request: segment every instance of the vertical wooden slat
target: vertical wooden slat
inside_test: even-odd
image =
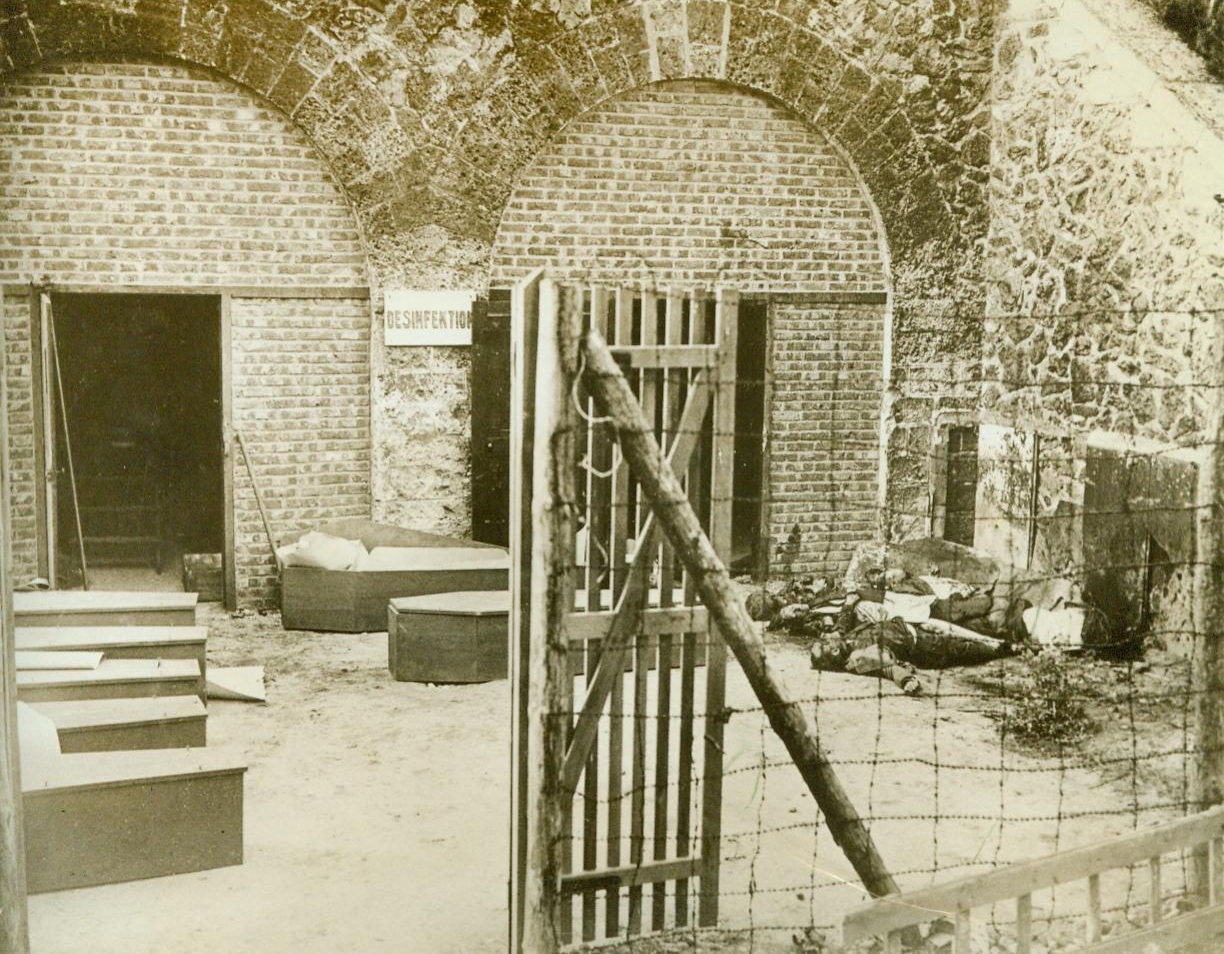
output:
[[[1160,922],[1163,917],[1163,903],[1161,858],[1157,856],[1149,860],[1150,889],[1149,894],[1149,922],[1154,925]]]
[[[1087,878],[1087,905],[1086,938],[1088,943],[1095,943],[1101,939],[1101,901],[1100,878],[1099,873],[1094,873]]]
[[[531,575],[522,570],[530,565],[532,549],[532,478],[534,455],[534,405],[539,276],[537,271],[513,289],[511,310],[511,395],[509,420],[511,465],[510,474],[510,545],[511,549],[510,680],[515,725],[511,738],[511,854],[510,952],[522,952],[528,855],[528,786],[532,781],[528,759],[529,716],[528,709],[531,663],[529,629]]]
[[[11,507],[9,478],[10,474],[6,366],[7,341],[4,332],[4,299],[0,291],[0,950],[14,954],[25,954],[29,951],[27,893],[17,717],[16,666],[11,588]]]
[[[587,565],[587,611],[604,609],[603,596],[608,566],[610,486],[606,474],[611,465],[610,430],[590,422],[587,427]],[[599,866],[599,840],[600,752],[597,738],[590,751],[584,772],[583,805],[583,868],[592,871]],[[608,297],[607,289],[595,287],[590,290],[590,325],[606,337]],[[582,908],[583,939],[588,942],[596,938],[598,893],[593,889],[583,893]],[[587,646],[585,674],[594,676],[601,651],[601,641],[591,640]],[[596,415],[593,400],[584,396],[587,417],[593,421]]]
[[[971,954],[971,915],[969,909],[960,909],[955,912],[954,929],[953,954]]]
[[[644,856],[646,764],[647,729],[645,715],[647,707],[648,679],[653,647],[653,639],[639,633],[635,650],[634,673],[633,740],[633,752],[630,842],[630,864],[641,864]],[[642,886],[629,887],[628,930],[631,935],[640,934],[642,929]]]
[[[45,577],[53,589],[57,586],[58,536],[57,489],[58,465],[55,417],[53,349],[49,326],[50,318],[50,296],[43,290],[39,295],[39,310],[41,382],[41,408],[42,416],[40,424],[44,456],[44,471],[41,477],[42,494],[45,501],[44,512],[46,528],[46,562]]]
[[[607,839],[607,862],[610,868],[620,864],[623,799],[621,786],[623,765],[624,701],[624,675],[618,674],[612,689],[609,705],[609,764],[606,786],[608,806]],[[609,505],[610,509],[609,586],[611,593],[611,605],[616,606],[626,578],[630,477],[628,467],[622,459],[615,467],[611,482]],[[626,288],[618,288],[615,295],[614,326],[609,340],[628,345],[632,340],[633,292]],[[606,936],[614,937],[620,934],[621,889],[608,889],[606,903]],[[615,443],[609,444],[613,451],[610,466],[616,462]]]
[[[641,373],[639,399],[646,421],[655,422],[659,396],[659,381],[661,372],[653,369],[643,369]],[[657,324],[658,296],[652,292],[643,291],[641,298],[641,345],[646,346],[658,344]],[[636,540],[641,543],[641,530],[646,518],[645,503],[641,498],[639,489],[639,500],[637,509],[638,521]]]
[[[681,383],[688,373],[684,368],[663,371],[661,399],[663,403],[662,430],[660,437],[660,447],[666,453],[676,439],[675,429],[680,421],[682,393]],[[683,318],[684,298],[674,291],[666,296],[663,345],[679,345],[683,343]],[[675,556],[672,548],[665,540],[661,548],[659,580],[660,606],[669,607],[674,604],[673,593],[675,582]]]
[[[1208,905],[1215,906],[1219,901],[1220,863],[1220,838],[1214,837],[1208,841]]]
[[[1032,899],[1030,894],[1025,894],[1017,898],[1016,917],[1016,954],[1031,954],[1032,938]]]
[[[629,532],[630,475],[626,462],[614,454],[619,461],[613,477],[611,512],[610,584],[612,591],[612,604],[614,606],[624,585],[627,569],[627,543]],[[625,288],[619,288],[616,293],[614,342],[618,344],[629,344],[632,340],[633,292]]]
[[[718,920],[721,831],[723,712],[725,705],[725,672],[726,648],[717,630],[711,624],[707,634],[706,690],[702,781],[701,872],[699,922],[701,926],[716,926]],[[719,554],[729,556],[731,537],[731,504],[735,416],[734,378],[736,361],[738,292],[722,289],[716,300],[716,334],[720,352],[713,412],[713,479],[711,492],[710,541]]]
[[[527,703],[527,859],[524,889],[522,949],[537,954],[553,954],[564,941],[567,919],[559,890],[562,857],[571,844],[572,832],[561,823],[570,799],[560,782],[566,748],[564,728],[571,724],[572,682],[569,677],[565,620],[573,605],[572,573],[573,559],[573,413],[569,395],[577,370],[577,315],[572,297],[547,280],[541,283],[535,400],[535,446],[550,450],[536,455],[533,464],[531,591],[529,640],[532,664]]]
[[[654,825],[653,856],[655,860],[665,860],[668,853],[668,805],[670,781],[670,755],[672,656],[673,637],[668,633],[658,638],[657,682],[656,740],[654,784]],[[666,928],[666,902],[669,884],[665,881],[658,881],[652,887],[652,926],[655,931]]]
[[[607,812],[607,864],[611,869],[620,865],[622,805],[621,778],[623,765],[624,675],[618,672],[611,692],[609,704],[609,761],[606,786],[608,807]],[[607,890],[605,930],[607,938],[616,937],[620,931],[620,888],[611,888]]]
[[[690,631],[684,634],[681,655],[681,680],[679,754],[677,770],[677,809],[675,846],[677,857],[687,857],[691,850],[691,801],[692,795],[695,676],[697,647],[697,633]],[[689,881],[685,878],[676,880],[675,890],[676,926],[688,925]]]

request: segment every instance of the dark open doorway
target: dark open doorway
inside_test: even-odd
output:
[[[86,560],[91,570],[112,567],[148,570],[177,579],[178,557],[183,553],[223,553],[225,503],[222,430],[221,304],[218,296],[119,294],[56,294],[52,298],[55,343],[63,389],[63,414],[55,401],[55,543],[60,588],[79,584],[80,560],[71,480],[74,476]]]
[[[767,543],[764,539],[766,412],[768,330],[766,301],[753,299],[740,301],[737,332],[735,437],[732,520],[732,562],[735,570],[763,578],[766,571]]]

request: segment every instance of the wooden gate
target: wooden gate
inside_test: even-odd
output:
[[[512,474],[512,678],[515,710],[511,949],[533,952],[690,924],[713,925],[717,920],[725,666],[725,649],[696,596],[695,587],[664,541],[619,452],[611,426],[598,418],[583,383],[578,341],[593,326],[609,342],[675,472],[686,475],[686,489],[716,550],[728,556],[731,532],[737,296],[733,291],[710,296],[559,285],[536,274],[516,289],[513,303]]]

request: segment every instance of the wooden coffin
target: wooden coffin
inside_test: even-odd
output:
[[[15,631],[16,650],[101,651],[107,659],[194,659],[203,671],[205,667],[207,628],[198,626],[18,626]]]
[[[243,764],[233,756],[207,750],[177,749],[61,755],[23,768],[23,807],[29,891],[42,892],[134,880],[242,864],[243,855]]]
[[[195,626],[197,593],[51,590],[13,593],[16,626]]]
[[[508,617],[511,597],[506,589],[493,591],[453,592],[392,599],[388,608],[388,651],[390,672],[397,681],[456,683],[483,682],[508,677]]]
[[[53,722],[56,727],[61,751],[67,753],[203,747],[206,743],[206,725],[207,711],[203,702],[195,695],[128,699],[104,699],[35,703],[32,707]]]
[[[198,665],[194,660],[105,659],[95,670],[31,670],[17,672],[18,699],[30,703],[93,699],[135,698],[194,694],[203,700],[206,687]]]
[[[337,571],[286,565],[281,572],[282,621],[284,628],[340,632],[378,632],[387,626],[388,599],[463,590],[492,590],[508,588],[508,557],[503,549],[469,541],[350,519],[320,528],[324,532],[349,539],[360,539],[368,551],[381,547],[404,547],[419,551],[419,557],[411,568],[391,570]],[[486,551],[488,556],[475,557],[472,551]],[[500,566],[491,565],[501,554]]]

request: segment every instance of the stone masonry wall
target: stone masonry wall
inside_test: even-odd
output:
[[[880,212],[890,251],[894,287],[893,378],[889,392],[890,495],[900,516],[924,509],[931,422],[941,406],[972,403],[964,369],[976,363],[983,295],[980,267],[986,216],[992,4],[985,0],[857,0],[815,4],[793,0],[702,0],[415,2],[212,0],[17,0],[0,12],[0,70],[15,72],[55,59],[124,55],[180,59],[208,67],[246,86],[292,118],[334,170],[367,239],[376,293],[388,282],[414,287],[483,289],[489,280],[490,254],[502,210],[522,172],[560,130],[611,97],[667,79],[714,79],[766,94],[847,151]],[[374,511],[380,517],[455,532],[467,531],[467,355],[464,349],[382,348],[375,327],[373,354]],[[905,518],[897,529],[921,528],[922,521]],[[421,410],[421,394],[437,399]]]
[[[325,166],[296,128],[247,93],[195,69],[168,64],[102,63],[59,66],[8,78],[0,98],[0,282],[41,281],[99,286],[362,286],[366,284],[362,246],[351,214]],[[245,437],[278,533],[291,533],[319,516],[369,514],[369,303],[364,300],[250,299],[235,299],[232,309],[234,425]],[[15,555],[17,576],[34,574],[33,525],[34,480],[27,298],[6,307],[12,433]],[[241,460],[234,459],[239,589],[245,601],[273,601],[273,565]]]
[[[988,421],[1024,434],[1040,434],[1047,449],[1059,448],[1059,458],[1045,460],[1038,494],[1036,565],[1082,578],[1084,551],[1108,552],[1082,539],[1086,474],[1104,454],[1194,461],[1213,418],[1220,342],[1217,326],[1224,299],[1224,211],[1217,197],[1224,160],[1224,93],[1217,84],[1196,81],[1203,68],[1183,45],[1165,42],[1149,11],[1137,4],[1108,0],[1014,0],[999,26],[994,103],[994,148],[983,404]],[[1182,511],[1194,505],[1182,488],[1167,486],[1166,495],[1114,501],[1114,508]],[[979,496],[979,520],[1008,524],[1008,504]],[[978,545],[992,550],[1007,534],[979,534]],[[1169,552],[1183,552],[1185,541],[1157,540]],[[1164,619],[1157,626],[1185,630],[1189,620]],[[1125,562],[1145,559],[1138,551],[1110,557]],[[1182,597],[1164,593],[1165,606],[1185,605]],[[1012,528],[1030,515],[1011,513]]]

